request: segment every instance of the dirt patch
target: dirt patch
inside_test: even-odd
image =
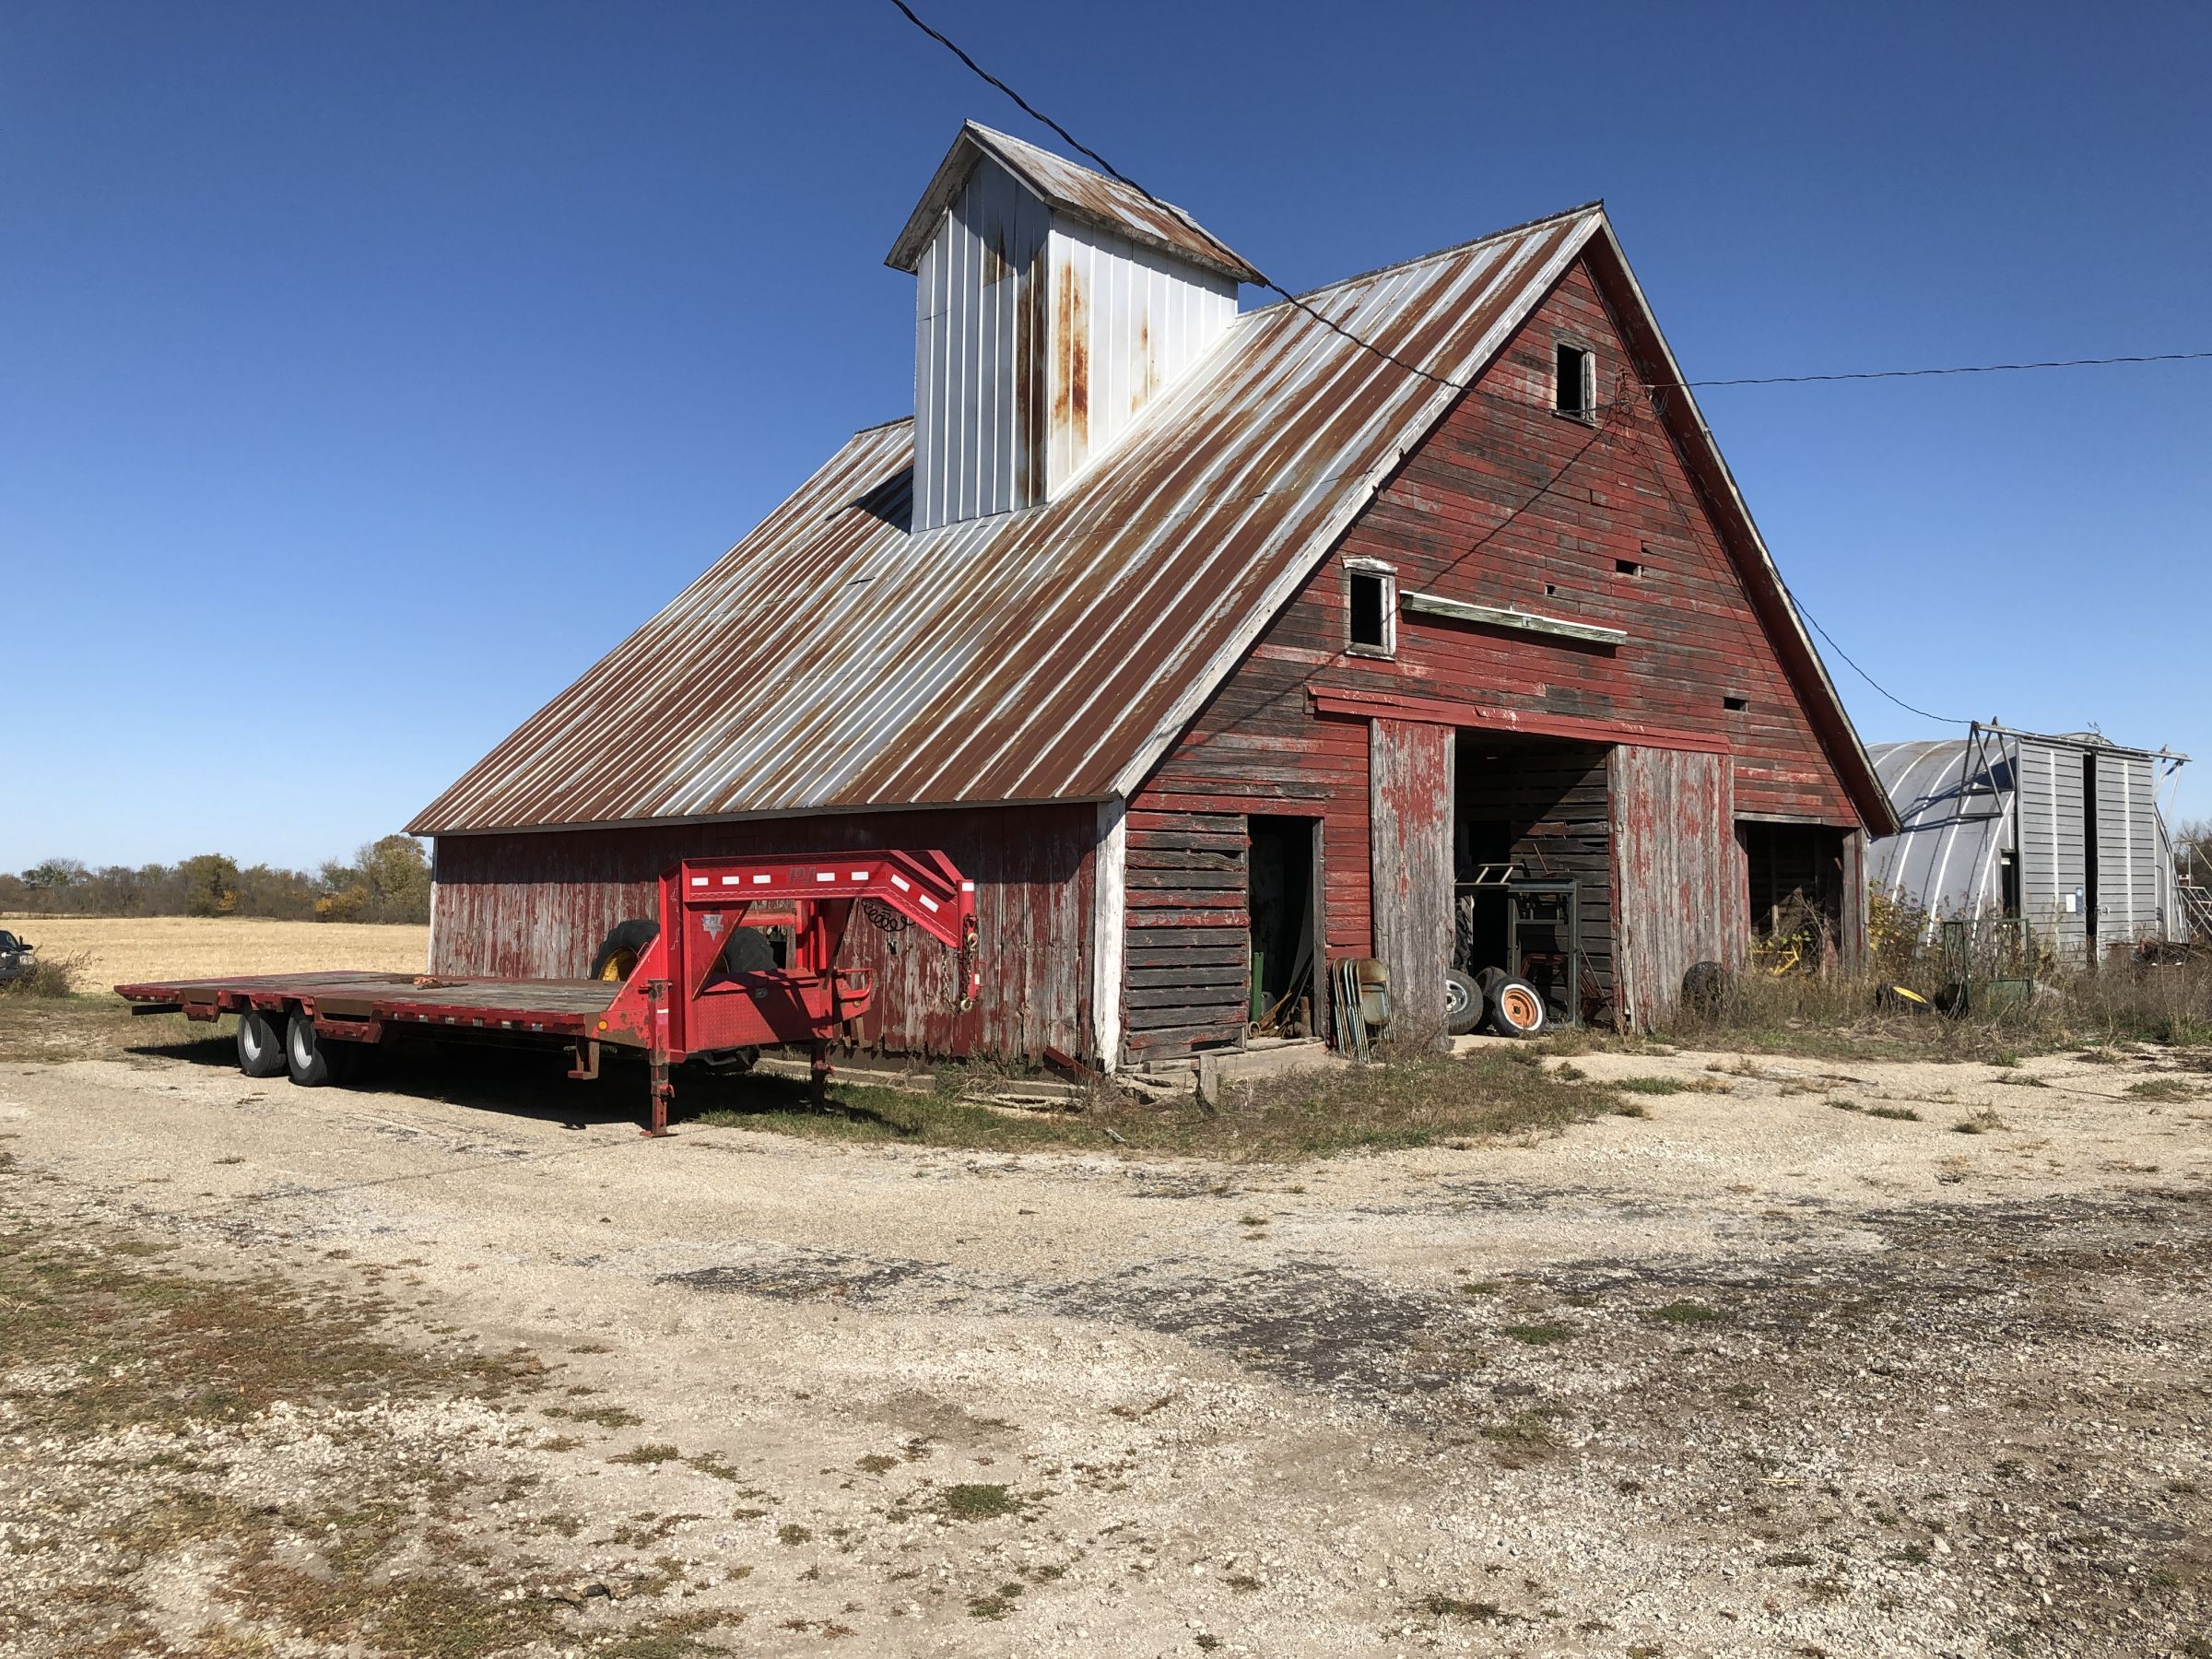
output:
[[[135,1053],[0,1063],[7,1230],[0,1504],[12,1571],[0,1588],[0,1642],[28,1653],[353,1651],[403,1653],[963,1653],[2189,1654],[2212,1637],[2206,1290],[2212,1261],[2212,1111],[2133,1085],[2183,1074],[2160,1052],[2000,1067],[1641,1052],[1498,1061],[1565,1091],[1640,1077],[1644,1119],[1594,1112],[1502,1134],[1294,1161],[1172,1159],[1097,1148],[776,1135],[692,1120],[662,1143],[639,1139],[620,1101],[541,1076],[342,1092],[244,1079],[188,1042]]]

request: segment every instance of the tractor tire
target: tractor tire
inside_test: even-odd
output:
[[[1681,990],[1683,1003],[1693,1012],[1707,1018],[1716,1018],[1725,1012],[1734,998],[1734,983],[1726,966],[1717,961],[1705,960],[1692,963],[1684,974]]]
[[[1516,1038],[1532,1038],[1544,1033],[1549,1023],[1548,1011],[1541,994],[1529,982],[1508,975],[1500,977],[1491,987],[1487,1002],[1489,1027],[1500,1035]]]
[[[248,1077],[260,1078],[273,1077],[288,1069],[281,1015],[275,1017],[248,1006],[239,1011],[236,1044],[239,1069]]]
[[[1483,991],[1475,979],[1456,970],[1448,970],[1446,974],[1445,1010],[1446,1030],[1451,1036],[1469,1035],[1478,1030],[1487,1017],[1487,1006]]]
[[[742,926],[733,931],[721,958],[724,971],[730,973],[770,971],[776,968],[775,947],[766,933],[758,928]]]
[[[657,938],[658,922],[651,919],[628,919],[618,924],[607,935],[593,957],[587,978],[620,982],[628,980],[646,948]]]

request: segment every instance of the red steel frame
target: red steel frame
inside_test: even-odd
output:
[[[685,861],[660,877],[661,928],[598,1025],[597,1039],[648,1050],[653,1079],[651,1134],[665,1134],[672,1065],[689,1056],[780,1043],[807,1042],[813,1051],[812,1092],[818,1105],[827,1097],[830,1041],[840,1027],[866,1010],[874,993],[871,976],[834,966],[855,905],[884,907],[962,954],[961,1008],[971,1007],[980,989],[973,882],[963,878],[944,853],[889,851],[820,857],[746,856]],[[724,973],[719,964],[729,935],[762,903],[791,916],[789,956],[783,968]]]
[[[653,1083],[647,1135],[666,1134],[671,1067],[692,1056],[802,1042],[812,1051],[812,1097],[826,1101],[831,1041],[871,1004],[871,975],[835,965],[855,907],[867,907],[885,924],[912,924],[961,956],[960,1008],[971,1007],[981,990],[974,888],[941,852],[874,851],[827,856],[750,855],[683,861],[660,878],[660,930],[602,1010],[575,1005],[585,982],[392,978],[392,994],[380,994],[376,975],[316,975],[118,985],[116,991],[142,1013],[178,1011],[203,1021],[249,1007],[306,1016],[322,1036],[376,1043],[391,1030],[429,1028],[441,1035],[567,1039],[576,1049],[571,1077],[596,1077],[601,1042],[645,1050]],[[749,914],[791,929],[786,962],[776,969],[730,972],[720,968],[724,948]],[[546,987],[542,1007],[528,1001],[532,984]],[[470,997],[470,988],[498,989],[500,995]]]

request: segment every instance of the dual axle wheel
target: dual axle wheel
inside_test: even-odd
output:
[[[265,1077],[288,1071],[293,1083],[304,1087],[319,1087],[349,1074],[359,1056],[359,1044],[324,1039],[315,1030],[312,1018],[296,1012],[287,1017],[247,1007],[240,1012],[236,1041],[239,1067],[248,1077]]]

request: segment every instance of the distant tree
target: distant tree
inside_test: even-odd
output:
[[[420,842],[404,833],[387,836],[359,848],[351,865],[329,860],[320,869],[324,893],[314,904],[318,917],[325,921],[380,923],[428,923],[430,883],[429,862]]]
[[[233,914],[237,911],[240,879],[238,866],[228,856],[212,853],[187,859],[180,866],[184,887],[184,914],[195,916],[222,916]]]
[[[2212,818],[2200,818],[2178,821],[2171,829],[2171,838],[2174,845],[2177,869],[2183,878],[2212,887]]]

